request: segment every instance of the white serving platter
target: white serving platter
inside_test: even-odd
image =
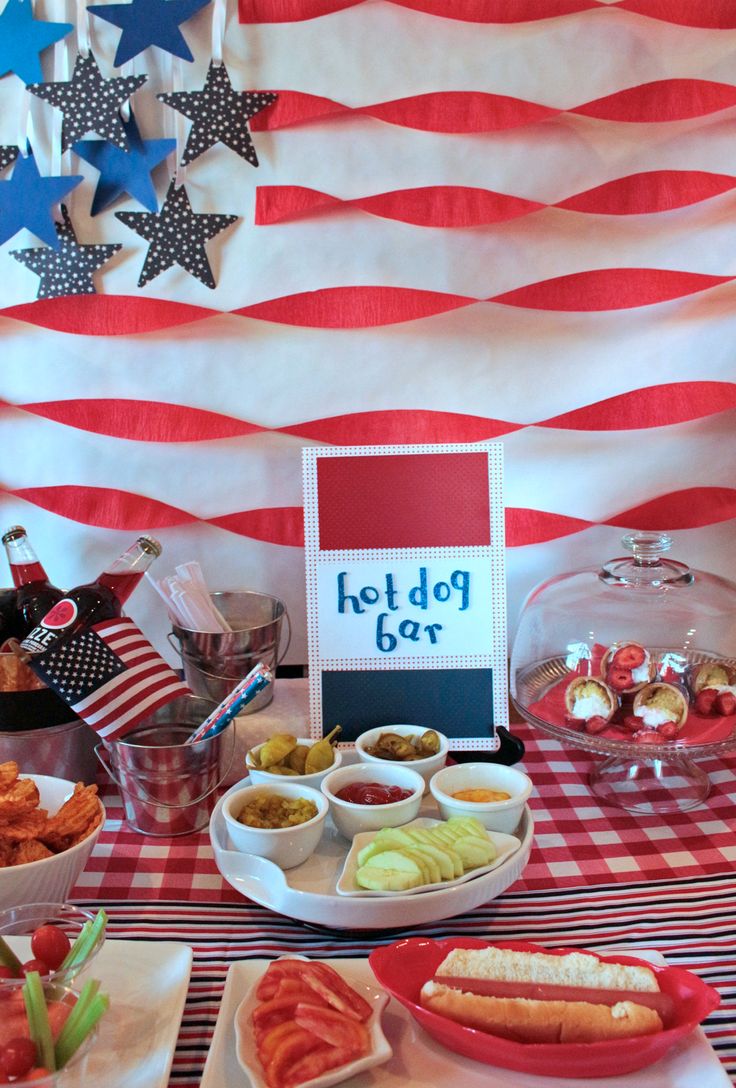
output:
[[[357,884],[355,877],[358,866],[358,853],[375,838],[375,831],[355,835],[336,885],[336,889],[339,895],[365,898],[396,897],[426,893],[433,890],[453,887],[477,878],[498,868],[520,848],[521,842],[517,837],[490,831],[486,833],[496,849],[496,856],[488,865],[469,870],[459,877],[410,889],[404,892],[398,891],[368,890]],[[404,830],[412,828],[427,829],[442,823],[439,819],[420,817],[403,826]]]
[[[102,992],[108,994],[111,1006],[100,1023],[98,1035],[85,1058],[63,1075],[64,1088],[167,1088],[190,978],[193,952],[189,946],[172,942],[119,940],[108,938],[88,969],[75,982],[75,986],[89,978],[100,979]],[[8,937],[8,943],[22,960],[30,958],[30,937]]]
[[[497,897],[519,878],[528,860],[533,838],[533,818],[527,806],[518,829],[519,848],[498,867],[465,882],[412,894],[376,897],[344,896],[337,893],[337,882],[343,869],[350,844],[336,829],[328,815],[324,836],[311,858],[295,868],[284,871],[265,859],[231,849],[222,812],[222,803],[230,792],[243,787],[243,781],[232,787],[219,801],[212,814],[209,831],[216,864],[224,879],[245,897],[276,912],[307,923],[343,930],[386,929],[404,928],[445,919],[467,912]],[[430,796],[424,798],[420,815],[432,818],[438,813]]]
[[[702,1030],[698,1028],[667,1056],[652,1066],[627,1075],[595,1079],[545,1077],[494,1067],[451,1052],[433,1039],[416,1023],[407,1009],[393,999],[383,1014],[382,1025],[394,1054],[385,1064],[349,1079],[350,1088],[427,1088],[432,1085],[470,1088],[627,1088],[732,1088],[730,1080]],[[234,963],[229,969],[222,1001],[200,1088],[255,1088],[237,1061],[234,1020],[237,1007],[271,961],[256,959]],[[367,960],[358,957],[324,960],[347,977],[375,986],[376,982]],[[665,962],[658,952],[636,950],[635,956],[656,963]]]

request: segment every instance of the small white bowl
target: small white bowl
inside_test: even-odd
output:
[[[361,762],[373,765],[406,766],[421,774],[427,785],[434,774],[444,766],[448,757],[449,745],[447,737],[438,732],[440,740],[440,751],[435,755],[415,760],[388,760],[368,753],[366,748],[375,744],[383,733],[393,733],[407,737],[420,736],[427,731],[427,727],[407,724],[398,724],[379,727],[367,731],[358,736],[355,742],[355,748]]]
[[[318,790],[284,779],[274,783],[244,787],[226,797],[222,810],[231,843],[237,850],[265,858],[283,869],[290,869],[302,863],[314,852],[322,836],[329,805],[325,797]],[[290,827],[272,829],[251,827],[240,822],[237,818],[247,801],[259,796],[268,794],[294,799],[311,800],[317,808],[317,813],[312,819]]]
[[[309,774],[284,776],[271,773],[266,770],[259,769],[252,763],[249,750],[246,756],[246,769],[252,784],[266,784],[271,785],[284,782],[306,785],[318,790],[321,783],[327,774],[341,766],[342,762],[342,754],[340,750],[333,746],[333,763],[323,771]],[[297,739],[298,746],[312,747],[317,741],[309,739]],[[267,742],[263,742],[251,750],[258,752]]]
[[[105,810],[100,801],[101,820],[97,827],[83,840],[66,850],[47,858],[19,865],[0,868],[0,910],[34,902],[65,902],[87,862],[100,833],[105,817]],[[23,773],[21,768],[20,778],[33,780],[38,788],[41,807],[53,815],[74,792],[75,782],[50,776]]]
[[[472,816],[479,820],[487,829],[508,834],[514,833],[521,819],[524,807],[532,791],[532,782],[526,774],[514,768],[498,764],[478,762],[451,765],[436,773],[430,781],[430,790],[437,803],[443,820],[458,816]],[[499,801],[475,802],[454,798],[452,794],[469,789],[490,789],[510,793],[509,799]]]
[[[329,801],[331,817],[338,831],[348,839],[357,834],[386,827],[396,827],[415,819],[419,811],[425,786],[423,777],[406,764],[378,760],[376,764],[356,764],[339,768],[326,776],[321,785],[322,792]],[[374,782],[386,786],[392,785],[411,790],[410,796],[400,801],[379,805],[366,805],[350,802],[337,797],[337,793],[349,784]]]

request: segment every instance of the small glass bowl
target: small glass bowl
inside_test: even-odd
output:
[[[63,1068],[41,1077],[24,1076],[8,1082],[11,1088],[63,1088],[84,1082],[83,1073],[88,1054],[99,1032],[98,1024]],[[44,982],[44,991],[47,1001],[56,1001],[74,1006],[79,997],[79,991],[62,984]],[[7,1019],[12,1013],[12,1005],[17,1002],[20,1008],[25,1009],[19,990],[14,993],[6,993],[2,1009],[3,1017]]]
[[[96,913],[65,903],[46,902],[26,904],[0,911],[0,937],[24,936],[29,940],[28,948],[19,949],[11,939],[9,943],[22,963],[34,958],[30,947],[30,937],[38,927],[48,924],[57,926],[65,932],[72,944],[80,934],[85,923],[94,921]],[[41,977],[44,983],[67,985],[86,969],[101,949],[105,941],[105,931],[103,928],[83,961],[76,962],[65,969],[59,969]],[[23,987],[24,976],[14,978],[0,978],[0,994],[11,988]]]

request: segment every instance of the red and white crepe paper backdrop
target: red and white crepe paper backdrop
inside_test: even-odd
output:
[[[93,575],[120,538],[154,527],[164,537],[164,567],[196,557],[216,589],[250,585],[285,596],[297,627],[290,659],[305,660],[300,455],[303,443],[374,444],[503,438],[505,455],[510,623],[529,587],[544,575],[614,555],[624,528],[675,530],[678,557],[733,577],[733,414],[736,402],[731,346],[736,338],[733,198],[736,14],[726,2],[529,0],[521,4],[440,0],[377,4],[300,0],[242,0],[240,25],[231,3],[223,56],[234,87],[279,93],[278,100],[250,121],[259,160],[258,172],[220,143],[187,167],[186,184],[199,213],[236,213],[241,219],[216,254],[214,291],[175,267],[136,292],[146,245],[130,233],[124,253],[104,271],[103,295],[33,302],[38,278],[15,265],[0,287],[2,439],[10,449],[0,500],[8,518],[27,523],[55,581],[69,585]],[[144,58],[148,82],[135,101],[144,133],[172,137],[174,113],[155,102],[155,94],[203,86],[212,53],[209,19],[202,15],[186,26],[194,61],[174,87],[169,59],[153,49]],[[76,196],[72,214],[80,236],[102,243],[122,240],[112,212],[85,224],[87,205]],[[165,651],[160,603],[143,586],[131,601],[131,611]],[[21,83],[0,79],[0,144],[18,143],[12,119]],[[119,33],[96,20],[92,46],[108,74]],[[93,188],[96,172],[75,160]]]

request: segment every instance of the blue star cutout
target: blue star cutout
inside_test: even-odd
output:
[[[13,71],[26,83],[40,82],[43,78],[39,55],[44,49],[65,37],[73,28],[73,24],[34,20],[31,0],[8,0],[0,16],[0,77]]]
[[[67,194],[84,180],[82,176],[62,176],[40,177],[33,155],[17,158],[10,180],[0,180],[0,246],[25,227],[56,250],[61,246],[51,211],[52,206],[59,203]]]
[[[193,56],[179,28],[179,24],[186,21],[210,2],[210,0],[131,0],[130,3],[97,4],[88,6],[87,10],[122,30],[113,64],[118,68],[150,46],[155,46],[188,61],[193,61]]]
[[[128,194],[152,212],[158,211],[158,203],[151,176],[153,169],[165,159],[167,155],[176,149],[176,139],[142,140],[134,117],[131,111],[129,120],[123,124],[129,148],[127,152],[104,140],[82,140],[73,144],[73,151],[100,172],[91,210],[92,217],[107,208],[122,194]]]

